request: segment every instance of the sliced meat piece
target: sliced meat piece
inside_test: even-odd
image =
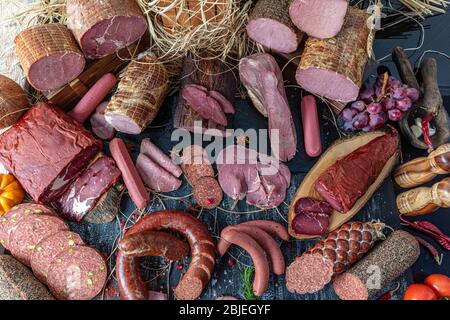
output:
[[[176,190],[182,185],[182,181],[178,179],[173,175],[161,167],[150,158],[145,155],[141,153],[138,157],[136,163],[136,168],[145,184],[149,186],[152,189],[158,192],[168,192]]]
[[[80,236],[76,233],[69,231],[59,231],[40,241],[36,246],[31,257],[31,267],[35,275],[41,282],[46,283],[50,266],[56,256],[65,251],[72,250],[77,246],[82,246],[84,243]]]
[[[153,231],[144,231],[128,235],[127,235],[119,242],[118,247],[121,252],[128,257],[141,257],[150,256],[163,257],[169,260],[174,261],[184,258],[189,253],[190,249],[188,244],[174,236],[165,232]]]
[[[211,120],[221,125],[226,126],[227,124],[227,119],[224,112],[221,107],[219,103],[213,98],[209,97],[207,93],[197,88],[190,85],[187,85],[182,88],[181,93],[182,98],[186,100],[187,104],[198,113],[206,120]]]
[[[365,194],[367,190],[378,177],[389,158],[393,156],[397,150],[399,143],[399,137],[396,131],[376,138],[345,156],[339,159],[331,166],[320,175],[314,185],[317,192],[335,209],[340,212],[344,213],[349,211],[361,196]]]
[[[148,157],[164,169],[169,172],[176,177],[180,177],[182,175],[182,171],[180,167],[174,163],[170,157],[166,154],[148,138],[142,140],[140,147],[140,152]]]
[[[98,295],[102,289],[106,281],[107,275],[107,267],[102,255],[90,247],[84,246],[77,246],[72,250],[67,250],[56,256],[50,267],[47,278],[47,284],[51,292],[57,299],[64,300],[88,300],[92,299]]]
[[[221,188],[219,184],[215,178],[206,176],[197,180],[193,188],[193,195],[196,201],[200,206],[204,208],[211,209],[217,207],[221,202],[223,197],[223,193]]]
[[[109,140],[113,138],[116,132],[113,126],[110,125],[106,120],[104,113],[109,102],[106,101],[99,104],[96,109],[95,113],[91,116],[90,120],[91,128],[95,135],[100,138],[104,140]]]
[[[302,38],[302,34],[293,24],[289,17],[289,5],[291,0],[279,0],[275,1],[271,0],[259,0],[255,6],[249,17],[249,21],[247,25],[247,33],[250,38],[268,48],[283,53],[290,53],[296,50]]]
[[[233,199],[237,199],[241,200],[245,198],[248,192],[254,192],[259,189],[261,184],[260,179],[258,173],[255,169],[254,165],[222,165],[219,171],[218,180],[223,190],[227,195]]]
[[[192,145],[183,149],[183,153],[181,159],[182,164],[181,167],[189,183],[194,187],[197,182],[197,180],[203,177],[214,177],[214,171],[211,164],[208,159],[205,150],[200,146],[196,145]]]
[[[47,23],[30,27],[18,34],[14,41],[18,58],[28,81],[34,88],[40,91],[48,91],[60,88],[79,76],[85,67],[85,59],[69,29],[64,24],[54,23]]]
[[[5,248],[9,249],[9,237],[12,231],[18,226],[22,219],[32,214],[53,216],[57,217],[57,214],[51,209],[45,206],[40,204],[28,203],[22,203],[12,208],[3,215],[0,219],[0,242]]]
[[[236,245],[242,248],[249,253],[252,259],[254,265],[255,271],[255,276],[253,282],[253,291],[256,296],[260,296],[266,291],[268,287],[269,275],[269,265],[263,249],[253,238],[244,233],[239,232],[234,230],[231,230],[220,236],[223,240]]]
[[[93,59],[100,58],[114,53],[138,40],[145,32],[147,28],[147,23],[137,3],[133,0],[85,1],[87,0],[68,0],[66,5],[67,15],[67,23],[69,28],[73,33],[86,57]]]
[[[235,109],[233,105],[228,99],[219,92],[214,90],[210,90],[208,94],[217,101],[220,105],[224,113],[229,114],[235,114]]]
[[[261,229],[273,236],[276,236],[281,239],[287,241],[289,241],[289,235],[287,229],[281,224],[277,222],[268,220],[250,220],[252,221],[247,221],[240,224],[241,225],[249,226],[253,226]]]
[[[299,293],[299,294],[314,293],[320,290],[331,281],[333,274],[333,264],[330,260],[324,259],[322,255],[318,254],[304,254],[295,259],[286,269],[286,286],[289,291]]]
[[[292,221],[292,225],[291,226],[294,231],[298,234],[315,235],[320,235],[324,234],[328,232],[328,228],[330,221],[330,215],[323,213],[316,212],[300,211],[296,215]]]
[[[58,200],[55,204],[59,209],[61,215],[67,219],[74,221],[81,221],[84,217],[91,210],[94,208],[100,199],[112,186],[116,184],[121,175],[120,171],[117,167],[113,159],[107,156],[101,155],[70,185],[66,191]]]
[[[312,37],[323,39],[334,37],[341,29],[344,23],[346,12],[347,14],[348,0],[295,0],[291,2],[289,9],[289,15],[292,21],[298,28]]]
[[[327,215],[331,215],[333,211],[333,208],[326,202],[310,198],[301,198],[296,201],[296,202],[294,206],[294,210],[297,214],[303,211],[307,212],[311,212],[322,213]]]
[[[277,275],[282,275],[285,271],[285,261],[283,255],[279,246],[273,238],[266,232],[259,228],[253,226],[240,224],[230,226],[223,229],[221,233],[221,237],[225,234],[231,230],[236,230],[245,233],[254,239],[264,250],[266,254],[270,259],[273,273]],[[222,257],[229,248],[230,243],[224,240],[219,240],[219,242],[217,245],[217,250]]]
[[[69,229],[66,223],[58,217],[43,215],[30,215],[21,220],[20,224],[11,232],[8,242],[9,242],[11,252],[14,257],[25,265],[30,266],[30,260],[35,248],[39,242],[51,235],[61,231]]]

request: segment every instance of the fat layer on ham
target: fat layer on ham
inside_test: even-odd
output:
[[[239,66],[240,79],[246,88],[253,103],[260,113],[268,117],[269,127],[269,134],[272,149],[281,161],[288,161],[292,159],[296,153],[296,147],[297,141],[296,132],[284,85],[284,83],[281,71],[274,58],[270,54],[260,53],[241,59]],[[274,135],[278,133],[277,139]]]
[[[277,159],[264,155],[240,145],[233,145],[225,149],[220,152],[217,159],[218,177],[219,182],[224,192],[229,196],[234,199],[242,200],[246,198],[249,204],[265,209],[277,207],[285,199],[286,191],[290,184],[291,175],[289,169]]]

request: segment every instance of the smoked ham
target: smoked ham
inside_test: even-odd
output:
[[[135,0],[116,0],[102,1],[80,0],[68,0],[66,5],[67,21],[68,26],[74,35],[86,57],[90,59],[97,59],[114,53],[140,39],[147,29],[147,22]]]
[[[306,90],[316,95],[323,96],[332,100],[347,102],[353,101],[357,99],[363,79],[363,74],[366,63],[368,59],[368,53],[372,47],[372,35],[367,25],[368,14],[366,11],[351,7],[348,12],[346,18],[343,28],[335,37],[323,40],[311,37],[306,41],[305,48],[296,74],[296,78],[299,85]]]
[[[168,91],[169,85],[169,78],[165,67],[157,59],[150,55],[146,55],[136,60],[133,60],[126,68],[120,79],[118,88],[104,112],[106,121],[118,131],[130,134],[140,134],[155,118],[159,110]]]
[[[16,51],[21,65],[28,81],[35,89],[42,91],[48,91],[60,88],[74,79],[83,71],[85,64],[85,59],[70,31],[65,25],[56,23],[52,24],[44,24],[31,27],[19,33],[15,40]]]

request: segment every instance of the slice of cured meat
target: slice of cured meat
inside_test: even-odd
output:
[[[40,204],[28,203],[24,203],[13,207],[0,218],[0,242],[5,248],[9,249],[9,242],[8,244],[9,237],[12,231],[18,226],[22,219],[32,214],[43,215],[57,216],[56,212],[49,208],[45,206]]]
[[[103,102],[96,108],[96,112],[91,116],[90,120],[91,128],[95,135],[101,139],[105,140],[109,140],[113,138],[115,134],[115,128],[108,123],[105,118],[104,112],[109,102]]]
[[[21,65],[28,81],[35,89],[42,91],[48,91],[60,88],[80,75],[84,68],[85,64],[85,59],[76,42],[72,34],[64,24],[52,23],[33,26],[19,33],[15,40],[16,51]]]
[[[51,235],[38,243],[35,248],[31,257],[31,267],[36,277],[45,284],[47,281],[47,277],[50,266],[56,256],[65,251],[72,250],[77,246],[85,245],[79,234],[73,232],[64,230]]]
[[[102,155],[94,161],[68,188],[64,194],[60,197],[56,203],[56,205],[60,210],[61,215],[70,220],[77,221],[81,221],[88,212],[93,209],[103,194],[105,194],[118,180],[121,174],[113,159]]]
[[[193,195],[199,205],[204,208],[211,209],[217,207],[220,203],[222,201],[223,195],[222,189],[216,179],[212,177],[205,176],[197,180],[193,188]]]
[[[138,157],[136,161],[136,167],[144,183],[152,189],[158,192],[168,192],[176,190],[182,185],[182,181],[177,178],[156,163],[149,157],[141,153]]]
[[[43,215],[30,215],[25,217],[11,233],[8,240],[11,252],[14,257],[25,265],[30,266],[31,257],[36,246],[40,241],[51,235],[63,230],[68,230],[68,226],[63,220],[58,217]]]
[[[81,48],[86,56],[91,59],[97,59],[112,54],[138,40],[144,34],[147,27],[146,21],[136,1],[132,0],[114,0],[102,1],[80,0],[68,0],[66,5],[67,15],[67,23],[69,28],[73,33]]]
[[[172,160],[169,156],[165,153],[155,144],[148,138],[142,140],[140,147],[140,153],[144,154],[155,162],[160,166],[178,178],[183,174],[182,169],[176,164]]]
[[[101,150],[102,142],[96,138],[76,121],[66,114],[56,106],[46,103],[37,103],[10,129],[0,136],[0,160],[11,173],[16,177],[27,192],[36,202],[49,203],[62,194],[70,183],[74,180]]]
[[[294,206],[294,210],[296,215],[292,222],[292,228],[297,234],[319,235],[323,234],[327,232],[330,221],[330,217],[334,209],[326,202],[317,200],[310,198],[301,198],[297,200]]]
[[[394,128],[392,132],[376,138],[342,158],[338,160],[324,172],[320,176],[315,183],[314,187],[319,194],[336,210],[344,213],[350,210],[359,198],[364,195],[369,187],[378,177],[386,163],[397,151],[399,143],[399,137]]]
[[[107,269],[106,264],[102,256],[95,250],[86,246],[77,246],[72,250],[66,250],[56,256],[50,267],[47,279],[47,284],[51,292],[57,299],[64,300],[88,300],[92,299],[98,295],[102,289],[106,281],[107,275]]]

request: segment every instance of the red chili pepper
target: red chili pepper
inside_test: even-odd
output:
[[[438,228],[429,222],[426,224],[424,224],[428,227],[424,227],[423,220],[421,224],[411,222],[405,219],[403,214],[400,214],[400,217],[401,221],[412,228],[413,228],[428,235],[437,241],[441,246],[447,250],[450,250],[450,241],[448,241],[448,236],[447,236],[441,232]],[[439,230],[438,232],[435,230]],[[433,227],[430,226],[432,225]]]
[[[429,230],[441,236],[441,237],[446,239],[446,241],[450,242],[450,237],[449,237],[442,232],[437,226],[432,223],[428,221],[416,221],[415,223],[420,226]]]
[[[422,124],[422,130],[424,138],[425,143],[428,145],[431,150],[433,150],[433,146],[430,135],[429,128],[429,123],[433,118],[434,117],[430,114],[429,114],[424,118],[423,118],[421,122]]]
[[[398,282],[397,281],[397,285],[394,289],[387,292],[378,298],[377,300],[390,300],[397,291],[398,291],[400,287],[400,283]]]
[[[443,257],[443,255],[439,253],[439,251],[430,243],[424,239],[420,237],[416,236],[416,240],[430,252],[437,263],[439,265],[441,265]]]

